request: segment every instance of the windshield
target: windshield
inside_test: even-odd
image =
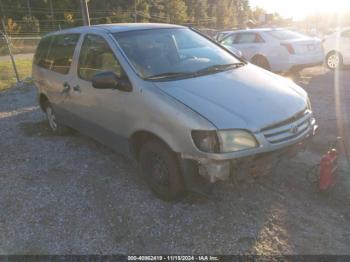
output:
[[[288,30],[274,30],[269,32],[272,36],[280,40],[288,40],[292,39],[305,38],[305,35],[304,35],[300,33]]]
[[[182,75],[194,73],[204,69],[214,67],[217,69],[224,65],[240,64],[241,62],[231,54],[210,41],[204,37],[189,29],[185,28],[177,28],[173,29],[154,29],[138,31],[132,31],[117,33],[113,34],[118,43],[137,72],[141,77],[146,78],[162,75]],[[208,70],[208,73],[217,72]]]

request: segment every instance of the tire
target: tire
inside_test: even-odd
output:
[[[44,107],[48,122],[50,129],[54,134],[58,135],[62,135],[67,134],[70,130],[69,128],[61,124],[57,121],[57,118],[54,110],[52,106],[49,101],[47,101],[44,103]]]
[[[253,57],[251,61],[254,64],[266,70],[270,70],[270,66],[268,60],[263,56],[259,55],[254,57]]]
[[[340,53],[336,52],[337,51],[333,51],[329,53],[328,54],[326,57],[326,66],[331,70],[335,70],[341,68],[342,68],[343,64],[343,59]]]
[[[184,180],[181,173],[176,155],[163,143],[155,139],[152,139],[145,142],[141,148],[139,158],[141,170],[144,174],[147,184],[155,195],[159,198],[165,201],[174,201],[179,200],[184,197],[186,190]]]

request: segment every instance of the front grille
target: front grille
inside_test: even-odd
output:
[[[295,138],[310,130],[311,125],[310,120],[311,114],[307,110],[299,113],[288,119],[268,127],[261,129],[265,137],[270,143],[275,144],[279,143],[286,142]]]

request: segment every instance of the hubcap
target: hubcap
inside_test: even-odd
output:
[[[51,126],[51,129],[55,131],[57,128],[57,123],[55,115],[51,107],[49,105],[46,110],[47,117],[49,122],[50,128]]]
[[[334,69],[338,67],[339,65],[340,60],[338,55],[336,54],[332,54],[334,55],[329,56],[327,63],[330,68]]]

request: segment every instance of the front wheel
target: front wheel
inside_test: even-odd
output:
[[[141,171],[144,173],[147,184],[156,196],[165,201],[173,201],[181,199],[184,195],[185,191],[185,184],[181,173],[176,155],[163,143],[155,139],[147,141],[142,147],[139,155]]]
[[[264,57],[260,55],[258,56],[253,57],[251,62],[256,65],[264,69],[269,70],[270,70],[270,66],[268,60]]]

